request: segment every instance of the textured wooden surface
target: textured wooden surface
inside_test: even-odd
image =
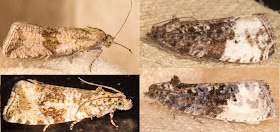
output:
[[[160,104],[154,103],[154,100],[149,99],[148,97],[144,97],[143,92],[147,92],[150,85],[157,83],[166,81],[170,81],[170,78],[174,75],[176,75],[180,78],[181,82],[188,83],[214,83],[231,82],[245,80],[263,80],[269,84],[271,89],[271,93],[276,105],[278,115],[279,111],[279,71],[277,68],[273,69],[254,68],[244,69],[245,68],[227,69],[229,68],[222,69],[216,68],[218,69],[203,69],[195,68],[191,69],[169,68],[146,68],[142,69],[141,68],[140,79],[140,131],[183,131],[181,132],[190,131],[195,131],[200,132],[207,131],[231,132],[235,131],[225,122],[218,120],[209,119],[203,118],[197,118],[204,124],[200,124],[200,123],[192,119],[190,115],[183,113],[175,112],[175,120],[173,117],[171,112]],[[279,114],[276,119],[261,122],[259,125],[252,125],[243,123],[239,123],[231,122],[230,124],[235,128],[237,132],[241,131],[252,132],[260,131],[269,132],[275,132],[279,130]]]

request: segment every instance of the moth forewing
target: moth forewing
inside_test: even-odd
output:
[[[222,120],[229,121],[243,122],[250,123],[257,123],[265,120],[272,119],[276,117],[276,108],[273,99],[270,94],[269,85],[262,81],[245,81],[225,83],[212,83],[190,84],[181,83],[177,77],[175,76],[171,81],[162,83],[154,84],[150,86],[149,91],[144,94],[159,103],[169,108],[195,115],[203,117]]]
[[[131,100],[127,99],[123,93],[113,93],[105,91],[102,87],[99,87],[95,90],[87,90],[75,88],[59,86],[52,85],[46,84],[33,80],[29,79],[28,81],[22,80],[16,83],[13,88],[12,92],[7,104],[4,109],[3,114],[3,119],[8,122],[12,123],[16,123],[30,125],[45,125],[44,132],[49,125],[54,124],[68,122],[73,121],[70,127],[71,130],[75,124],[80,121],[86,118],[98,117],[99,118],[107,114],[110,114],[111,122],[114,126],[118,126],[113,122],[113,114],[117,109],[122,110],[127,110],[131,109],[132,105]]]
[[[243,63],[257,63],[266,59],[276,52],[276,46],[274,33],[272,28],[266,18],[266,14],[255,14],[247,16],[241,16],[217,19],[205,20],[183,21],[176,17],[166,23],[153,25],[151,32],[146,35],[149,39],[157,41],[160,45],[165,46],[178,53],[183,56],[188,55],[196,57],[216,60],[228,62]]]

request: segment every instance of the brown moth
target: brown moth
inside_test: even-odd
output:
[[[183,56],[191,56],[199,58],[209,59],[222,61],[226,62],[243,63],[257,63],[266,59],[276,52],[276,46],[274,33],[272,28],[266,18],[266,14],[254,14],[252,15],[231,17],[225,18],[205,20],[183,21],[178,18],[174,17],[172,20],[161,22],[152,26],[151,32],[146,35],[149,39],[157,41],[161,46],[165,46],[176,52]]]
[[[14,86],[7,104],[4,109],[3,114],[3,119],[8,122],[12,123],[16,123],[28,125],[45,125],[43,131],[45,131],[49,125],[68,122],[72,122],[70,129],[71,131],[75,124],[86,118],[91,118],[95,117],[99,118],[109,114],[111,120],[111,124],[118,128],[118,126],[114,123],[113,118],[114,112],[117,110],[127,110],[131,109],[133,105],[131,100],[126,98],[126,96],[122,92],[111,87],[101,85],[87,82],[79,78],[83,82],[92,85],[98,86],[97,90],[87,90],[75,88],[60,86],[51,85],[42,83],[35,80],[28,79],[28,81],[22,80],[17,82]],[[109,92],[104,90],[103,88],[110,89],[116,93]]]
[[[66,56],[70,55],[73,57],[80,52],[92,52],[96,53],[95,59],[91,62],[90,67],[90,72],[93,63],[100,55],[102,52],[102,47],[104,46],[108,48],[113,44],[121,45],[127,49],[132,53],[130,49],[118,43],[114,42],[114,40],[122,28],[126,21],[131,11],[132,5],[132,0],[131,2],[131,7],[127,16],[123,24],[120,29],[114,37],[106,33],[102,30],[97,28],[90,27],[82,28],[58,27],[40,26],[23,22],[14,22],[11,27],[7,36],[3,42],[2,53],[5,57],[16,58],[47,58],[51,56]]]

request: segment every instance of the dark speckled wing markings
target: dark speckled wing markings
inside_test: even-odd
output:
[[[42,83],[35,80],[28,79],[28,81],[22,80],[17,82],[14,86],[7,104],[4,109],[3,114],[3,119],[8,122],[12,123],[16,123],[30,125],[45,125],[44,132],[49,125],[54,124],[60,123],[69,122],[73,121],[70,127],[70,131],[75,124],[86,118],[90,118],[95,117],[99,118],[107,114],[109,114],[111,118],[111,122],[115,127],[119,127],[114,123],[113,118],[114,112],[117,110],[128,110],[132,108],[132,102],[130,99],[126,99],[126,96],[121,92],[115,89],[110,88],[117,93],[106,92],[103,88],[111,89],[106,86],[98,85],[98,88],[95,90],[87,90],[75,88],[59,86],[51,85]]]
[[[227,83],[212,83],[190,84],[181,83],[178,77],[174,76],[169,82],[158,83],[150,86],[149,91],[145,93],[148,97],[156,100],[158,102],[168,108],[203,117],[222,120],[231,121],[251,123],[258,123],[265,120],[272,119],[276,117],[276,108],[270,93],[269,86],[265,82],[261,81],[246,81]]]
[[[184,21],[180,21],[178,18],[174,18],[168,22],[161,25],[154,25],[151,30],[151,32],[147,34],[147,37],[152,40],[158,41],[159,43],[168,47],[182,55],[189,55],[194,56],[199,58],[203,58],[223,61],[227,62],[244,63],[256,63],[266,59],[274,53],[276,52],[276,48],[275,37],[272,28],[265,17],[265,14],[255,14],[248,16],[241,16],[217,19],[207,20]]]

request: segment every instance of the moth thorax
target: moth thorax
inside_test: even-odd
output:
[[[165,28],[166,32],[171,32],[180,28],[181,28],[181,23],[178,18],[174,18],[174,20],[173,18],[171,22],[166,24],[166,30]]]
[[[165,30],[162,26],[153,26],[151,32],[152,33],[148,33],[147,36],[148,37],[152,39],[156,39],[161,38],[166,31]]]

